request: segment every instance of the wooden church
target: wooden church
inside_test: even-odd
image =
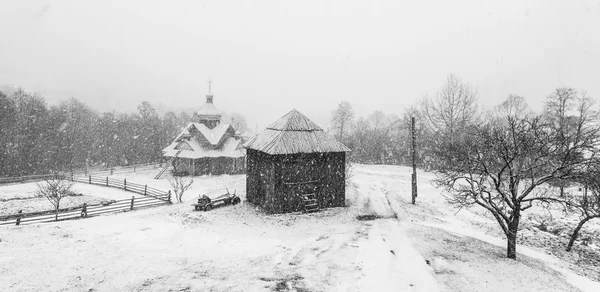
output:
[[[248,201],[261,206],[269,213],[282,213],[298,211],[310,211],[322,208],[345,206],[345,161],[348,148],[302,114],[296,110],[292,110],[250,140],[245,145],[247,153],[246,196]]]
[[[213,95],[211,89],[211,85],[212,81],[209,80],[209,91],[206,96],[206,102],[197,113],[197,121],[188,123],[170,145],[163,149],[163,157],[169,160],[174,168],[173,173],[177,175],[231,174],[242,173],[245,171],[245,152],[241,137],[230,124],[221,123],[222,114],[215,106],[213,102]]]

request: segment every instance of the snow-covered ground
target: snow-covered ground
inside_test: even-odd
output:
[[[334,208],[311,214],[268,215],[245,201],[239,205],[216,208],[209,212],[197,212],[190,206],[201,193],[226,187],[233,189],[245,200],[245,179],[243,175],[199,177],[184,197],[185,203],[87,219],[0,229],[0,291],[579,291],[600,291],[600,284],[575,275],[568,263],[534,248],[518,247],[518,261],[505,259],[503,239],[489,233],[495,222],[467,209],[457,213],[447,205],[440,193],[428,183],[433,175],[425,173],[419,174],[419,194],[416,207],[410,204],[410,169],[405,167],[356,165],[351,185],[347,189],[348,208]],[[162,189],[170,189],[166,176],[158,180],[152,179],[156,171],[112,176]],[[89,186],[92,195],[111,199],[115,196],[131,197],[132,194],[115,189]],[[369,221],[356,220],[358,215],[378,215],[380,219]]]
[[[30,182],[32,183],[0,185],[0,216],[16,214],[20,209],[25,213],[52,210],[54,206],[44,197],[36,197],[37,182]],[[81,183],[74,183],[70,191],[78,195],[64,197],[59,204],[61,208],[79,207],[85,203],[89,205],[97,204],[112,200],[118,200],[129,199],[132,197],[144,197],[133,192],[125,192],[119,189]]]

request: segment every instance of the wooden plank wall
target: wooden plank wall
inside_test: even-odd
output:
[[[280,155],[270,155],[257,151],[249,149],[247,153],[247,200],[261,206],[269,213],[281,213],[297,211],[302,206],[301,197],[297,194],[308,193],[318,190],[317,199],[321,208],[341,206],[345,205],[345,152],[310,154]],[[294,186],[285,183],[285,182],[311,182]]]

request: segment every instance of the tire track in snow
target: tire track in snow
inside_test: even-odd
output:
[[[368,235],[365,228],[359,225],[340,233],[331,233],[327,232],[317,237],[308,238],[290,247],[282,247],[283,251],[273,258],[272,265],[275,267],[271,273],[258,277],[274,290],[281,289],[285,291],[352,291],[355,279],[359,277],[361,268],[351,261],[356,258],[357,245],[353,243]]]
[[[382,219],[374,221],[369,229],[369,237],[358,242],[360,253],[358,259],[362,266],[363,276],[358,282],[359,291],[422,291],[433,292],[438,291],[437,282],[433,276],[431,270],[426,264],[424,258],[411,245],[399,221],[392,219]]]
[[[424,259],[417,250],[413,248],[405,233],[400,221],[392,218],[399,218],[403,209],[399,198],[392,197],[382,181],[359,175],[356,183],[358,196],[363,203],[358,206],[381,217],[388,218],[363,223],[367,231],[367,236],[362,238],[357,242],[359,254],[358,260],[362,268],[362,276],[359,280],[357,291],[438,291],[437,283],[429,266],[427,266]]]

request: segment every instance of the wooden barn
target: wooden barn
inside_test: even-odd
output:
[[[283,213],[321,208],[345,206],[345,165],[346,153],[350,150],[302,114],[294,109],[246,143],[246,175],[247,200],[264,208],[269,213]]]

